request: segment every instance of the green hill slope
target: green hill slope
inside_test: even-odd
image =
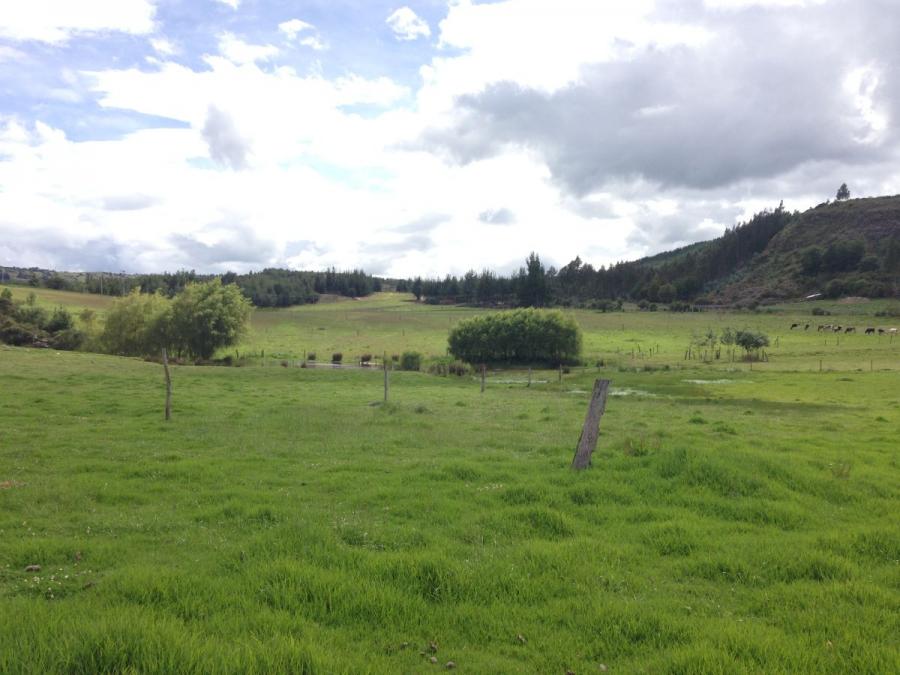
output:
[[[765,249],[742,268],[736,270],[733,278],[714,293],[717,300],[729,303],[797,298],[820,293],[826,297],[837,297],[851,295],[874,297],[896,296],[900,290],[900,196],[850,200],[823,204],[793,217],[787,225],[771,239]]]

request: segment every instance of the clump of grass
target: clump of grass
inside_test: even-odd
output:
[[[637,457],[643,457],[659,451],[661,444],[659,437],[652,437],[648,438],[643,435],[636,437],[630,437],[626,438],[623,444],[622,451],[626,456]]]
[[[835,479],[845,480],[849,478],[852,466],[851,462],[841,461],[843,462],[832,463],[830,467],[832,475]]]

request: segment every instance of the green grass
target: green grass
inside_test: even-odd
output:
[[[822,336],[789,332],[790,313],[737,315],[579,314],[589,355],[608,359],[605,369],[576,369],[558,384],[555,372],[536,371],[531,389],[522,373],[494,373],[483,396],[475,379],[392,373],[391,402],[381,406],[381,374],[368,370],[174,367],[174,419],[162,422],[163,380],[160,366],[131,359],[0,347],[0,672],[373,673],[426,672],[452,661],[464,672],[499,673],[629,672],[647,673],[896,672],[900,669],[900,472],[897,455],[900,408],[897,341],[854,335],[825,352]],[[288,354],[370,351],[440,353],[447,326],[473,310],[429,308],[389,296],[256,314],[245,349]],[[780,345],[764,365],[684,362],[685,340],[710,323],[779,329]],[[610,376],[613,385],[592,470],[574,474],[569,468],[594,377]],[[629,345],[658,344],[660,352],[632,359]],[[835,372],[817,372],[818,351],[824,352]]]
[[[876,317],[874,313],[896,307],[896,301],[880,300],[861,303],[826,302],[782,304],[757,313],[722,312],[682,313],[629,311],[608,313],[575,309],[570,312],[585,332],[584,361],[591,366],[599,361],[615,368],[697,368],[697,362],[685,362],[685,353],[695,337],[712,330],[720,334],[724,328],[760,330],[770,335],[769,362],[753,364],[754,372],[817,371],[900,370],[900,336],[862,334],[866,327],[900,327],[900,317]],[[361,300],[326,297],[320,304],[283,309],[254,309],[248,334],[238,346],[220,351],[219,356],[238,355],[255,364],[301,361],[306,354],[315,353],[319,362],[328,362],[334,352],[343,352],[345,363],[353,363],[363,354],[396,356],[411,349],[433,357],[446,355],[448,330],[458,321],[487,312],[479,309],[453,306],[431,306],[414,302],[409,294],[383,293]],[[49,307],[61,305],[77,310],[88,305],[101,313],[113,300],[105,297],[13,286],[15,297],[23,298],[34,289],[40,304]],[[731,363],[725,350],[717,362],[706,349],[710,363],[703,366],[713,371],[742,369],[749,370],[747,363]],[[816,329],[819,324],[855,325],[858,334],[819,333]],[[832,312],[832,316],[812,316],[811,309],[818,306]],[[793,323],[811,324],[810,331],[789,329]],[[694,346],[693,357],[703,359],[705,348]]]

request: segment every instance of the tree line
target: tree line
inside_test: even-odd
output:
[[[220,275],[203,275],[190,270],[152,274],[100,273],[68,274],[30,269],[24,279],[18,274],[16,280],[25,282],[31,286],[120,297],[127,296],[136,289],[145,294],[161,294],[171,299],[186,288],[189,284],[219,279],[225,284],[235,284],[256,307],[283,307],[317,302],[321,294],[336,294],[349,297],[364,297],[381,290],[382,281],[360,269],[341,271],[331,268],[321,272],[299,271],[275,268],[268,268],[261,271],[242,274],[230,272]]]
[[[796,214],[789,213],[780,205],[776,210],[759,212],[748,221],[731,228],[717,239],[645,259],[595,268],[578,257],[560,269],[545,267],[536,253],[532,253],[516,273],[505,277],[486,270],[479,273],[473,270],[460,277],[449,275],[442,279],[408,279],[398,284],[398,290],[412,292],[417,298],[433,304],[468,304],[511,307],[584,306],[607,310],[621,307],[621,301],[647,301],[652,303],[695,302],[715,284],[765,249],[771,239],[787,225]]]

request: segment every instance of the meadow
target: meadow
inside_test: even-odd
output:
[[[174,366],[174,419],[163,422],[163,376],[159,364],[108,356],[0,347],[0,672],[419,673],[447,669],[483,673],[753,673],[757,672],[884,673],[900,671],[900,435],[900,339],[814,333],[817,323],[896,326],[898,320],[873,316],[887,303],[832,304],[833,316],[812,317],[807,303],[757,313],[573,312],[585,332],[585,365],[558,378],[556,371],[536,371],[530,388],[522,371],[492,371],[483,395],[475,378],[392,372],[390,403],[382,403],[381,373],[373,369],[293,368],[305,353],[394,354],[411,348],[436,357],[445,351],[448,326],[480,310],[423,306],[393,293],[254,314],[252,329],[236,351],[254,356],[244,368]],[[763,329],[774,339],[766,363],[683,360],[693,336],[725,327]],[[577,474],[569,469],[594,379],[599,376],[613,383],[593,468]],[[96,296],[49,295],[38,289],[39,302],[77,307]],[[809,333],[788,329],[797,320],[814,323]]]

